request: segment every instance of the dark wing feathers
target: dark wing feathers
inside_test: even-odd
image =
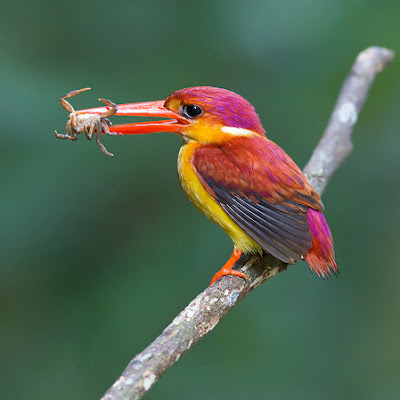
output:
[[[306,254],[309,247],[311,247],[312,236],[307,223],[306,227],[302,220],[307,217],[305,213],[296,213],[288,214],[267,206],[261,203],[257,204],[246,198],[236,195],[231,197],[229,202],[225,202],[219,201],[221,206],[239,225],[250,236],[263,248],[276,257],[286,262],[290,262],[291,259],[299,262],[301,254]]]
[[[310,207],[321,211],[322,205],[318,196],[308,183],[297,165],[274,143],[262,138],[256,147],[251,143],[240,138],[228,147],[218,148],[210,146],[198,148],[194,153],[192,160],[196,173],[205,188],[214,198],[231,218],[257,243],[266,251],[284,262],[299,261],[308,251],[312,244],[312,235],[308,224],[307,213]],[[241,151],[246,144],[251,146],[251,151]],[[273,158],[276,154],[280,155],[277,159]]]
[[[299,244],[306,246],[312,238],[308,225],[303,220],[307,220],[303,213],[296,215],[278,212],[270,207],[265,207],[261,204],[256,205],[249,200],[236,197],[235,201],[243,212],[249,212],[253,219],[265,222],[266,226],[277,233],[281,231],[283,235],[289,238],[294,237],[298,239]]]
[[[257,225],[251,222],[247,217],[237,213],[232,205],[227,206],[223,206],[224,210],[228,213],[243,230],[251,237],[266,251],[272,255],[285,262],[290,263],[294,261],[298,261],[300,258],[298,254],[289,248],[280,241],[276,241],[270,231],[266,234],[259,229]]]

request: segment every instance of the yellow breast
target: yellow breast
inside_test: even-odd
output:
[[[261,247],[238,226],[219,205],[205,189],[199,180],[195,172],[191,162],[194,151],[202,145],[195,141],[189,141],[181,147],[178,157],[178,172],[181,185],[186,195],[198,210],[223,229],[231,238],[236,248],[245,253],[262,253]]]

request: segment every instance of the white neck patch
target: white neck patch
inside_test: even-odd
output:
[[[224,126],[221,128],[222,132],[237,136],[251,136],[256,135],[256,133],[250,130],[241,128],[232,127],[226,126]]]

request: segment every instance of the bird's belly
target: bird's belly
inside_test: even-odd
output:
[[[182,188],[187,196],[197,209],[219,226],[230,236],[235,246],[244,253],[262,253],[261,247],[236,224],[219,205],[209,193],[204,188],[197,176],[191,162],[194,151],[202,145],[197,142],[189,142],[181,147],[178,157],[178,172],[180,181]]]

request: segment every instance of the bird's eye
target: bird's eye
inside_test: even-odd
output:
[[[203,113],[203,109],[200,106],[192,104],[190,105],[184,105],[182,108],[182,115],[189,118],[195,118],[202,114]]]

